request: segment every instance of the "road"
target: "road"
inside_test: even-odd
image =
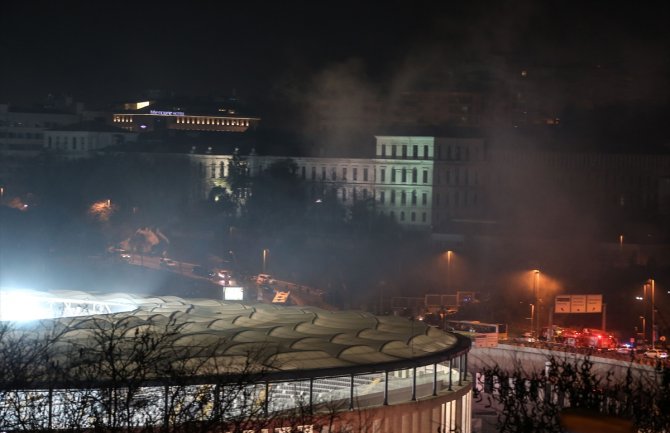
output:
[[[251,281],[237,280],[234,274],[228,282],[228,286],[244,286],[246,301],[254,301],[271,304],[277,291],[290,292],[286,305],[293,305],[304,306],[309,305],[331,310],[335,309],[323,301],[323,291],[284,280],[277,280],[271,285],[257,285],[254,276]],[[207,281],[215,285],[220,286],[222,291],[225,286],[224,280],[215,280],[193,273],[193,268],[196,264],[169,259],[165,261],[160,257],[135,254],[129,254],[129,258],[125,261],[130,265],[137,266],[150,269],[176,273],[184,277]]]

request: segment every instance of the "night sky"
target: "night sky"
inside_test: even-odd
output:
[[[50,1],[4,1],[0,15],[0,102],[27,103],[42,99],[47,94],[68,94],[87,103],[135,98],[145,89],[163,89],[195,95],[236,95],[249,99],[259,112],[318,90],[322,80],[345,75],[345,81],[354,77],[357,85],[373,87],[376,92],[391,92],[400,87],[435,86],[448,82],[447,69],[465,61],[494,66],[500,58],[520,64],[567,67],[590,64],[615,70],[641,100],[667,101],[670,70],[670,47],[667,26],[669,16],[651,3],[554,1],[462,2],[449,1],[416,3],[403,1],[369,2],[255,2],[193,1],[171,2],[137,1],[94,2]]]

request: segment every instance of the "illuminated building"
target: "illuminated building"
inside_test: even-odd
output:
[[[208,104],[208,106],[190,106],[172,103],[159,103],[152,100],[125,104],[122,111],[116,112],[111,116],[113,124],[126,130],[134,132],[175,131],[235,132],[244,132],[251,128],[255,128],[259,124],[260,118],[242,115],[234,108],[230,108]]]
[[[65,429],[75,413],[79,428],[105,427],[118,418],[134,426],[177,427],[180,418],[189,421],[224,420],[246,409],[241,402],[219,409],[228,392],[242,386],[250,398],[245,405],[259,406],[259,416],[274,418],[275,426],[282,427],[282,415],[292,410],[308,408],[309,418],[301,418],[298,431],[312,431],[313,426],[330,422],[333,431],[375,431],[381,433],[410,433],[428,431],[471,431],[472,382],[467,367],[470,339],[397,316],[379,316],[357,311],[327,311],[312,307],[285,307],[263,304],[252,305],[212,300],[187,300],[171,296],[143,298],[126,294],[93,295],[81,292],[36,292],[0,291],[1,320],[15,320],[12,336],[46,341],[40,359],[30,364],[35,376],[22,381],[3,383],[1,430],[9,430],[19,415],[34,422],[33,429]],[[151,350],[142,352],[155,362],[136,365],[137,347],[145,335],[153,335]],[[100,368],[109,354],[105,340],[115,343],[113,369]],[[123,369],[128,365],[134,373],[141,369],[143,373],[128,382]],[[57,330],[54,341],[39,339],[43,331]],[[80,374],[95,367],[96,375]],[[193,404],[196,397],[208,404]],[[161,339],[165,329],[169,338]],[[251,428],[244,431],[269,431]]]
[[[297,157],[290,158],[297,166],[296,177],[315,185],[322,185],[336,190],[338,199],[347,207],[359,201],[371,200],[377,212],[388,216],[406,228],[429,231],[447,228],[455,219],[472,221],[483,214],[485,197],[483,177],[486,166],[486,152],[483,140],[424,136],[376,136],[375,158]],[[206,197],[211,188],[223,185],[228,172],[231,157],[226,155],[191,155],[192,161],[197,164],[200,173],[202,197]],[[275,162],[287,159],[280,156],[261,156],[253,154],[246,158],[250,176],[255,176]]]

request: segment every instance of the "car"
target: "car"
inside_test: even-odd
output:
[[[644,353],[645,357],[659,359],[664,359],[668,357],[668,353],[666,351],[659,349],[649,349]]]
[[[268,274],[259,274],[256,278],[256,283],[259,285],[274,284],[276,280],[270,275]]]
[[[527,332],[520,336],[515,337],[513,341],[520,343],[535,343],[536,339],[532,334]]]
[[[132,258],[130,254],[126,253],[122,253],[120,254],[119,255],[119,259],[126,262],[131,262],[132,260]]]
[[[171,259],[167,258],[161,258],[160,261],[160,266],[163,267],[170,268],[175,267],[177,266],[177,262]]]
[[[632,348],[628,346],[618,346],[620,347],[616,347],[615,352],[621,354],[630,354],[632,350]]]

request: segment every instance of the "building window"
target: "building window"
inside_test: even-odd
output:
[[[382,204],[386,203],[385,202],[385,191],[380,191],[379,196],[379,202]]]
[[[424,145],[424,158],[428,159],[429,157],[429,149],[427,145]]]
[[[405,205],[406,203],[406,193],[407,192],[403,191],[401,193],[401,205]]]
[[[396,171],[395,169],[391,169],[391,183],[395,183],[396,181]]]
[[[416,220],[416,214],[415,212],[411,212],[411,222],[415,222]]]
[[[336,181],[336,168],[334,167],[332,168],[331,169],[331,179],[332,181]]]
[[[352,173],[353,181],[357,181],[357,168],[355,167],[353,168],[352,169]]]
[[[391,148],[391,154],[392,158],[395,158],[397,154],[396,149],[396,145],[392,145]]]
[[[424,170],[422,176],[423,177],[422,180],[424,184],[427,184],[428,182],[428,171],[426,170]]]
[[[316,167],[314,166],[312,166],[311,171],[311,177],[312,181],[315,181],[316,179]]]
[[[368,180],[368,168],[363,168],[363,181],[367,182]]]
[[[386,144],[382,144],[381,147],[381,155],[382,157],[386,157]]]
[[[418,180],[418,173],[416,168],[413,168],[412,171],[412,183],[416,184]]]
[[[407,158],[407,145],[402,145],[402,158],[405,159]]]
[[[306,179],[306,168],[307,167],[303,166],[301,168],[301,179],[304,180]]]
[[[347,167],[343,167],[342,170],[342,180],[345,181],[347,180]]]
[[[321,180],[324,181],[326,180],[326,168],[327,167],[323,166],[321,172]]]
[[[422,212],[422,222],[425,223],[426,221],[426,212]]]
[[[400,214],[400,220],[403,221],[405,220],[405,215],[404,211],[401,211]]]
[[[391,204],[395,204],[396,202],[396,194],[395,190],[393,190],[391,191],[390,202]]]
[[[406,170],[405,168],[402,168],[401,175],[401,181],[402,183],[406,183],[407,179],[407,175]]]
[[[423,193],[422,194],[422,205],[427,205],[427,193],[425,192]]]
[[[219,176],[220,178],[224,178],[225,166],[225,164],[222,160],[219,165]]]
[[[394,211],[390,211],[389,215],[392,220],[395,220],[395,215]]]
[[[412,205],[416,205],[417,203],[417,195],[416,191],[412,191],[411,198],[411,203]]]
[[[416,159],[418,158],[418,145],[413,145],[413,158]]]
[[[381,168],[380,171],[380,178],[381,182],[385,182],[385,168]]]

